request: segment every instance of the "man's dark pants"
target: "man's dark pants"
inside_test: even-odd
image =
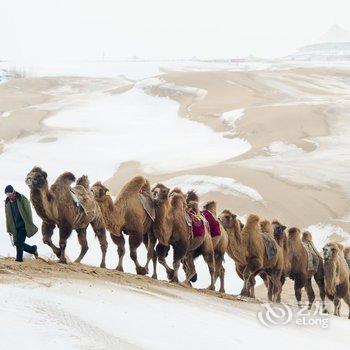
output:
[[[16,261],[23,261],[23,251],[28,252],[26,253],[34,254],[36,251],[36,246],[31,246],[25,243],[26,235],[25,227],[17,230],[17,241],[15,244],[17,252]]]

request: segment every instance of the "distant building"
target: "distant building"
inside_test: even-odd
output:
[[[350,33],[345,30],[338,25],[335,24],[321,37],[313,44],[307,45],[303,47],[299,48],[297,52],[287,57],[292,60],[327,61],[350,61]]]

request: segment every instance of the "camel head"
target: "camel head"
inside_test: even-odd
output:
[[[336,260],[337,257],[342,251],[341,247],[336,243],[327,243],[323,248],[323,255],[325,262],[328,262]]]
[[[215,201],[210,201],[206,203],[203,207],[204,210],[208,210],[209,211],[215,215],[216,215],[217,209],[217,205]]]
[[[298,228],[294,227],[293,227],[288,230],[288,239],[293,239],[300,238],[301,231]]]
[[[189,203],[190,201],[199,202],[199,197],[195,191],[193,190],[191,190],[187,192],[186,197],[186,202]]]
[[[160,205],[164,203],[168,198],[169,193],[170,189],[169,188],[162,184],[156,184],[151,191],[152,198],[154,202],[155,205]]]
[[[273,219],[272,224],[274,231],[274,235],[277,239],[283,236],[284,232],[284,231],[286,228],[287,227],[283,225],[278,221]]]
[[[100,181],[98,181],[91,187],[91,191],[93,194],[96,201],[100,201],[103,202],[109,194],[109,189],[103,185]]]
[[[229,229],[234,227],[236,218],[237,218],[237,215],[233,214],[230,210],[225,209],[219,216],[218,218],[221,223],[225,229]]]
[[[302,241],[307,243],[308,242],[312,242],[312,235],[309,231],[305,231],[304,233],[303,231],[302,237]]]
[[[46,185],[47,185],[47,173],[44,171],[39,167],[35,166],[27,175],[25,181],[25,182],[31,190],[36,189],[40,189]]]

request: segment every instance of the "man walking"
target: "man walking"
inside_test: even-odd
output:
[[[5,189],[5,193],[7,197],[5,201],[5,207],[7,231],[13,237],[13,241],[17,251],[16,261],[21,262],[23,261],[23,251],[33,254],[36,258],[38,257],[37,246],[35,245],[31,246],[25,243],[26,237],[32,237],[39,229],[33,224],[31,206],[29,200],[23,195],[15,191],[11,185],[8,185]]]

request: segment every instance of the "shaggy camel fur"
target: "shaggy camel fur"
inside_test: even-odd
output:
[[[305,287],[309,302],[308,306],[310,310],[315,299],[315,295],[311,281],[313,276],[318,286],[324,312],[326,312],[325,297],[323,263],[322,258],[318,253],[317,257],[315,248],[315,256],[318,260],[317,265],[317,269],[308,266],[308,253],[305,247],[305,244],[309,244],[313,246],[311,234],[309,232],[305,232],[303,236],[303,243],[301,239],[301,231],[297,228],[293,227],[288,230],[287,249],[287,254],[286,256],[290,265],[290,268],[288,276],[294,281],[295,296],[299,306],[301,306],[302,288]]]
[[[197,275],[194,263],[194,261],[198,256],[202,255],[204,259],[208,266],[211,279],[211,283],[208,289],[215,290],[215,267],[214,252],[213,243],[210,235],[209,230],[205,224],[205,232],[204,236],[194,237],[191,236],[189,244],[189,248],[187,253],[183,261],[183,265],[186,275],[185,284],[190,284],[190,282],[195,282],[197,279]],[[187,210],[192,211],[195,215],[200,216],[199,205],[199,199],[197,195],[194,191],[189,191],[186,196]]]
[[[71,184],[75,181],[75,177],[71,172],[66,172],[59,176],[49,189],[47,178],[47,173],[38,167],[34,167],[28,174],[26,178],[26,183],[30,189],[30,198],[37,213],[43,221],[42,228],[43,242],[51,247],[61,263],[66,263],[65,251],[67,239],[71,234],[72,230],[76,230],[81,248],[81,253],[75,262],[80,262],[85,255],[88,249],[88,244],[86,238],[86,231],[89,224],[91,224],[94,231],[99,240],[102,252],[102,260],[100,266],[105,268],[105,259],[107,248],[106,234],[104,221],[102,215],[89,190],[88,178],[84,176],[77,180],[77,186],[72,190],[77,190],[84,195],[93,206],[94,210],[91,216],[86,214],[73,200]],[[53,244],[52,239],[53,232],[56,225],[59,229],[59,248]]]
[[[349,272],[349,268],[345,259],[344,254],[339,245],[335,243],[329,243],[324,246],[323,250],[324,262],[325,282],[325,286],[326,294],[329,299],[333,301],[334,305],[334,315],[340,316],[341,299],[343,299],[349,307],[349,314],[348,318],[350,319],[350,284],[349,280],[350,276]]]
[[[159,262],[165,267],[169,281],[178,282],[178,272],[181,260],[183,259],[188,249],[190,235],[189,228],[185,219],[185,202],[184,197],[174,192],[170,198],[169,193],[170,189],[161,184],[156,184],[151,191],[156,213],[156,217],[149,234],[147,268],[149,261],[154,257],[154,248],[157,240],[156,254]],[[168,265],[165,259],[168,253],[170,244],[174,249],[173,260],[173,270]],[[157,278],[156,269],[156,265],[154,265],[153,278]]]
[[[227,250],[228,246],[228,236],[226,231],[220,222],[218,220],[220,231],[220,235],[216,236],[212,236],[213,247],[214,251],[215,267],[215,282],[220,277],[220,287],[219,292],[224,293],[225,291],[224,284],[225,270],[223,264],[224,260],[224,256]],[[217,205],[215,201],[209,201],[203,206],[203,210],[207,210],[213,215],[216,220],[217,214]]]
[[[114,202],[108,192],[107,188],[99,182],[95,183],[91,189],[97,202],[100,207],[108,229],[111,235],[112,240],[118,247],[118,252],[119,260],[116,270],[123,271],[123,258],[125,254],[125,240],[121,232],[129,235],[130,256],[134,263],[137,274],[145,275],[147,272],[146,268],[141,266],[138,261],[137,254],[137,250],[143,241],[147,244],[147,236],[152,224],[152,220],[143,207],[139,195],[141,192],[147,194],[150,198],[150,186],[148,180],[141,176],[136,176],[124,185],[119,194]]]
[[[283,270],[283,256],[281,248],[276,244],[277,252],[275,256],[268,260],[265,250],[265,247],[261,233],[260,219],[258,215],[251,214],[248,218],[247,222],[242,231],[242,243],[246,249],[246,265],[243,272],[244,284],[241,295],[246,296],[250,296],[251,283],[252,277],[255,277],[259,272],[265,271],[268,277],[268,299],[271,301],[276,302],[280,301],[281,291],[281,278]]]
[[[245,226],[240,224],[241,223],[236,214],[234,214],[229,210],[225,209],[219,216],[219,219],[225,230],[228,236],[228,241],[227,254],[234,260],[237,274],[244,282],[243,273],[244,269],[247,263],[246,260],[246,249],[242,243],[241,228]],[[252,276],[250,283],[249,297],[255,298],[255,278],[256,277]]]

